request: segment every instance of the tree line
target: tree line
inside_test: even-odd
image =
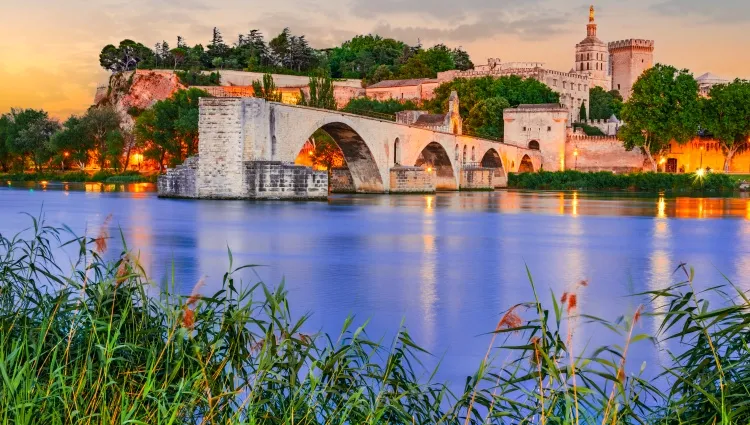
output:
[[[474,68],[467,52],[460,48],[449,48],[442,44],[425,49],[420,44],[413,46],[401,41],[376,35],[359,35],[333,48],[319,50],[311,47],[304,35],[295,35],[287,28],[267,42],[260,30],[252,30],[246,34],[239,34],[232,42],[226,43],[220,29],[214,28],[211,40],[206,45],[200,44],[189,46],[183,37],[178,36],[174,48],[166,41],[158,42],[151,48],[142,43],[127,39],[122,41],[116,46],[111,44],[104,47],[100,54],[100,65],[113,73],[138,69],[169,69],[186,71],[219,70],[227,69],[286,74],[308,75],[312,72],[322,70],[333,78],[346,78],[361,79],[370,84],[393,78],[433,78],[440,72],[455,69],[464,70]]]
[[[625,124],[617,134],[628,150],[637,148],[642,150],[655,172],[658,168],[657,159],[668,151],[671,142],[685,144],[700,136],[713,138],[719,143],[725,155],[724,171],[729,171],[733,155],[747,148],[750,137],[750,81],[738,79],[730,83],[715,85],[706,98],[700,97],[698,83],[688,70],[679,70],[672,66],[658,64],[642,74],[634,85],[631,96],[622,107],[621,115]]]

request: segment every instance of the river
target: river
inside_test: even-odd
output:
[[[526,272],[527,265],[544,301],[549,300],[550,288],[558,297],[584,279],[590,284],[580,289],[579,306],[582,313],[611,319],[634,310],[644,299],[629,295],[663,287],[679,279],[674,270],[682,262],[694,267],[699,285],[724,283],[722,273],[743,289],[750,291],[750,198],[690,198],[620,194],[503,191],[390,196],[360,195],[333,196],[327,203],[165,200],[157,198],[151,185],[50,185],[0,185],[0,233],[11,235],[30,225],[30,219],[20,213],[44,213],[50,225],[67,224],[76,231],[93,233],[110,213],[131,247],[140,252],[142,263],[154,281],[162,281],[173,269],[179,290],[187,294],[202,275],[208,277],[204,293],[217,289],[228,264],[227,246],[232,250],[235,264],[263,264],[256,272],[271,286],[285,279],[294,314],[312,313],[307,332],[322,330],[337,334],[346,316],[353,313],[359,325],[369,318],[368,335],[374,339],[393,334],[403,319],[414,340],[443,361],[441,376],[459,384],[476,369],[490,342],[486,333],[493,330],[501,313],[516,303],[533,300]],[[600,332],[578,332],[575,342],[579,349],[620,340]],[[656,365],[663,359],[645,342],[632,352],[629,362],[639,366],[643,360]],[[645,319],[638,331],[652,334],[657,325]],[[109,255],[117,255],[119,243],[113,242]],[[251,274],[245,275],[248,282],[256,278]]]

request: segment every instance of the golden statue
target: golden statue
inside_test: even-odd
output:
[[[593,5],[591,5],[590,10],[589,18],[589,22],[593,23],[595,19],[595,10]]]

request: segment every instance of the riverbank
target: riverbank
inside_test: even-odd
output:
[[[742,402],[748,397],[750,349],[744,342],[745,325],[750,319],[750,301],[731,284],[699,295],[694,290],[694,274],[687,268],[678,269],[675,285],[642,295],[656,309],[635,305],[623,318],[610,321],[586,317],[585,294],[591,289],[588,282],[573,283],[565,294],[550,295],[536,289],[529,272],[529,285],[535,295],[527,302],[508,307],[486,329],[465,330],[487,340],[487,354],[457,393],[445,383],[434,381],[419,363],[430,357],[404,328],[394,329],[392,340],[370,340],[364,318],[347,319],[339,335],[319,332],[308,325],[309,315],[292,315],[283,284],[276,287],[239,281],[243,267],[236,267],[229,252],[227,275],[213,279],[220,289],[210,294],[211,283],[203,278],[183,294],[155,289],[134,251],[110,252],[110,235],[117,234],[116,219],[106,218],[90,238],[78,238],[37,218],[28,233],[20,237],[0,236],[0,368],[4,372],[0,389],[0,420],[4,423],[66,423],[88,421],[195,424],[199,423],[314,424],[342,423],[457,424],[552,423],[570,424],[691,423],[748,423],[750,411]],[[581,321],[597,323],[602,332],[611,331],[616,344],[577,353],[573,337]],[[663,370],[656,364],[632,364],[631,353],[653,343],[668,345],[674,355]],[[81,248],[78,260],[58,269],[50,253],[55,246],[70,239]],[[54,288],[40,288],[37,282],[49,282]],[[642,329],[653,329],[654,334],[642,334]]]
[[[569,170],[560,172],[514,173],[509,173],[508,187],[515,189],[542,190],[569,190],[614,191],[666,192],[728,194],[740,189],[741,178],[721,173],[710,173],[703,175],[696,174],[646,173],[617,174],[610,172],[584,172]]]
[[[86,182],[109,183],[156,183],[157,174],[153,173],[143,173],[136,171],[115,172],[115,171],[104,170],[95,172],[79,171],[46,171],[29,173],[25,172],[15,173],[0,173],[0,181],[23,182]]]

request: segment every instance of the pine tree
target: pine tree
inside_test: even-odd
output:
[[[584,103],[581,104],[581,105],[579,117],[581,122],[583,122],[587,121],[587,115],[586,108]]]
[[[300,99],[298,103],[303,106],[307,106],[315,108],[333,110],[337,110],[334,92],[334,87],[332,79],[327,75],[320,73],[318,75],[310,77],[309,86],[309,97],[306,97],[304,92],[300,90]]]
[[[187,46],[182,36],[177,36],[177,48],[187,48]]]

